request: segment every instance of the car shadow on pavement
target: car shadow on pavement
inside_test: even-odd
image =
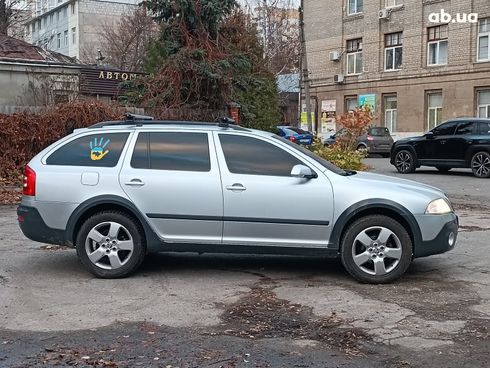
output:
[[[157,274],[164,270],[169,272],[192,271],[220,271],[243,272],[260,275],[264,272],[286,272],[292,274],[332,276],[348,280],[350,277],[344,269],[339,259],[335,259],[323,257],[287,256],[273,255],[247,255],[225,254],[206,254],[200,255],[193,253],[158,253],[149,255],[144,262],[137,274]]]

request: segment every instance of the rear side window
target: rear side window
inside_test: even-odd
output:
[[[375,128],[370,128],[369,133],[373,136],[386,136],[390,135],[389,131],[387,128],[383,127],[377,127]]]
[[[46,163],[50,165],[75,166],[104,167],[114,167],[116,166],[128,137],[130,133],[102,133],[89,135],[78,138],[67,143],[55,151],[47,158]]]
[[[140,133],[136,142],[131,161],[132,168],[163,170],[190,171],[206,172],[211,170],[208,137],[207,133],[191,133],[187,132],[183,133],[175,132],[157,132],[153,133]]]
[[[490,123],[483,122],[481,123],[480,124],[480,132],[478,132],[482,135],[490,135]]]
[[[255,138],[234,135],[218,134],[224,154],[227,166],[231,173],[254,175],[283,176],[290,176],[291,171],[294,166],[303,163],[279,147]]]
[[[472,122],[465,122],[459,124],[456,130],[455,135],[465,135],[478,134],[477,125],[476,123]]]

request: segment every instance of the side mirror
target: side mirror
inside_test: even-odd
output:
[[[304,165],[298,164],[293,167],[290,174],[292,177],[310,179],[317,178],[318,176],[317,174],[308,167]]]
[[[434,133],[431,131],[430,131],[425,134],[423,135],[428,139],[433,139],[434,137]]]

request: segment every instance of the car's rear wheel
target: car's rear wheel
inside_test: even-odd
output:
[[[437,170],[440,172],[445,173],[449,172],[452,168],[450,167],[440,166],[436,166]]]
[[[490,154],[486,152],[482,151],[476,153],[472,158],[471,162],[471,166],[474,176],[481,178],[490,178]]]
[[[381,215],[370,215],[354,221],[344,233],[341,243],[341,259],[344,266],[349,273],[360,282],[378,284],[391,282],[402,276],[408,268],[412,259],[412,241],[406,229],[397,221],[389,217]]]
[[[135,271],[141,264],[145,256],[146,249],[142,226],[131,216],[125,213],[117,211],[103,211],[92,216],[83,223],[77,236],[76,245],[77,253],[82,264],[91,272],[98,277],[105,278],[119,278],[127,276]]]
[[[396,153],[395,158],[395,166],[398,171],[399,172],[404,174],[411,173],[415,172],[416,167],[414,155],[410,151],[406,150],[401,150]]]

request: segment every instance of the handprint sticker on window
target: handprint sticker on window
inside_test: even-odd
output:
[[[111,140],[107,139],[104,144],[104,139],[105,138],[101,137],[99,142],[96,136],[93,141],[90,142],[89,146],[91,150],[90,154],[91,160],[95,161],[100,160],[108,153],[109,153],[109,150],[106,150],[106,148],[110,142],[110,141]]]

